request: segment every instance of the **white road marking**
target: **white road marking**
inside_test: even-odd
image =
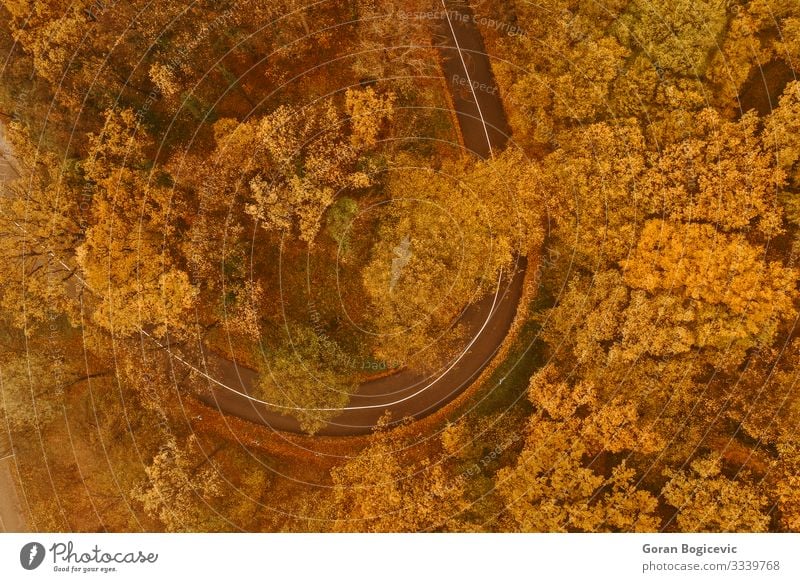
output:
[[[450,18],[449,11],[446,5],[445,0],[441,0],[442,5],[455,43],[457,51],[466,75],[468,84],[474,99],[475,99],[475,104],[479,114],[489,149],[490,157],[494,158],[493,150],[486,123],[467,67],[460,45],[459,45],[455,29]]]
[[[502,269],[498,277],[498,287],[493,300],[492,306],[486,320],[460,355],[452,362],[450,366],[435,379],[422,388],[410,395],[394,401],[375,405],[349,406],[343,408],[321,407],[306,408],[274,404],[257,398],[229,386],[207,374],[179,356],[173,353],[153,336],[144,330],[140,330],[142,334],[148,337],[157,345],[164,350],[172,357],[220,387],[242,396],[252,402],[284,410],[297,411],[339,411],[375,409],[389,407],[409,400],[426,391],[452,370],[467,353],[490,322],[494,312],[500,292],[502,277]]]
[[[202,377],[227,390],[237,394],[251,401],[278,409],[290,411],[339,411],[371,409],[389,407],[406,401],[417,396],[427,390],[453,369],[460,360],[465,356],[489,323],[494,312],[498,300],[503,273],[501,268],[498,278],[497,288],[489,314],[483,324],[463,351],[444,372],[424,387],[410,395],[395,401],[376,405],[350,406],[343,408],[312,408],[289,406],[271,403],[254,397],[246,393],[231,387],[211,376],[173,352],[144,329],[139,328],[139,332],[150,339],[174,359],[180,362]],[[102,295],[94,291],[76,271],[73,275],[81,285],[89,291],[101,297]],[[47,254],[68,271],[73,270],[52,251],[48,249]],[[27,230],[19,223],[12,220],[13,224],[27,235]],[[223,358],[227,361],[238,367],[237,363]]]
[[[272,403],[259,399],[225,384],[203,371],[173,352],[148,332],[140,327],[139,332],[150,339],[171,357],[180,362],[196,373],[220,387],[239,395],[253,402],[282,410],[293,411],[341,411],[386,408],[402,403],[416,397],[434,385],[453,369],[470,350],[489,323],[493,315],[498,300],[503,273],[501,268],[498,277],[497,288],[489,314],[481,327],[474,335],[470,342],[457,358],[452,362],[448,368],[427,385],[410,395],[395,401],[375,405],[353,406],[348,406],[344,408],[311,408],[281,405]],[[467,80],[478,110],[491,156],[494,156],[487,126],[480,107],[469,72],[444,0],[441,1],[451,30],[462,65],[467,76]],[[76,271],[74,275],[77,281],[85,288],[96,295],[103,297],[100,293],[95,292]],[[48,249],[47,254],[68,271],[74,270]],[[10,151],[2,157],[14,171],[19,175],[17,168],[13,165],[13,155]],[[27,235],[27,230],[17,222],[12,220],[13,224]],[[221,358],[239,368],[238,364],[226,358]]]

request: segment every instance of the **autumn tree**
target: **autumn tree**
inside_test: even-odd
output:
[[[340,190],[364,188],[370,184],[370,177],[355,165],[372,144],[383,121],[391,117],[392,96],[377,97],[370,88],[365,94],[348,93],[347,101],[352,123],[351,128],[334,101],[328,100],[300,108],[281,106],[269,114],[240,124],[231,119],[221,120],[215,126],[217,149],[209,158],[208,169],[210,183],[223,191],[218,194],[228,197],[240,188],[246,190],[246,212],[258,221],[267,231],[289,233],[307,243],[312,243],[320,228],[323,215]]]
[[[729,4],[729,20],[726,33],[722,36],[719,49],[710,63],[707,75],[714,85],[709,97],[720,110],[734,114],[740,114],[756,108],[762,114],[768,114],[777,104],[783,86],[794,78],[792,70],[797,68],[798,42],[798,23],[800,19],[800,8],[789,0],[766,0],[741,4]]]
[[[171,329],[187,329],[186,315],[193,306],[197,292],[187,273],[181,266],[182,258],[171,251],[170,239],[179,235],[177,219],[184,209],[180,191],[161,184],[169,177],[156,170],[148,171],[146,157],[147,144],[146,137],[138,133],[136,119],[130,110],[109,111],[103,133],[92,138],[92,148],[84,166],[86,177],[96,188],[92,201],[92,222],[75,254],[86,284],[96,302],[93,317],[95,323],[108,330],[125,335],[150,326],[160,335]]]
[[[158,519],[168,532],[186,532],[190,531],[203,532],[214,531],[225,527],[221,517],[215,512],[214,503],[223,495],[223,484],[215,468],[209,465],[210,460],[207,452],[202,449],[196,437],[192,436],[181,443],[174,439],[168,440],[145,469],[146,480],[133,491],[133,495],[143,506],[146,513]]]
[[[639,242],[630,259],[621,261],[624,281],[631,290],[631,304],[621,330],[622,342],[617,355],[625,361],[631,361],[642,355],[667,356],[698,349],[716,348],[737,364],[746,350],[757,345],[770,345],[775,338],[780,324],[794,314],[796,272],[776,262],[764,262],[762,249],[750,244],[741,236],[724,235],[708,224],[689,224],[681,227],[662,221],[652,221],[645,224]]]
[[[14,314],[15,324],[20,327],[34,326],[63,313],[74,315],[76,307],[68,289],[77,285],[76,270],[72,259],[81,239],[81,222],[78,198],[80,179],[72,165],[60,162],[54,154],[34,147],[27,131],[21,124],[11,123],[8,128],[9,150],[2,153],[11,160],[11,183],[3,186],[8,189],[7,195],[0,196],[0,222],[3,226],[3,233],[0,237],[0,253],[6,266],[0,278],[0,301],[7,313]]]
[[[738,370],[751,350],[768,348],[779,336],[779,331],[795,314],[794,271],[776,263],[766,263],[758,250],[738,237],[720,234],[707,225],[687,225],[678,231],[674,225],[656,220],[645,225],[640,244],[622,264],[622,271],[612,269],[573,279],[555,309],[550,312],[544,334],[550,345],[559,347],[558,361],[577,363],[579,376],[604,387],[604,394],[626,394],[633,400],[642,399],[644,418],[658,419],[657,429],[668,438],[686,429],[696,430],[695,439],[703,439],[702,412],[718,409],[721,403],[730,402],[729,390],[709,391],[694,384],[701,378],[714,378],[714,383],[737,382]],[[690,450],[696,441],[684,434],[680,441],[688,444],[680,450]]]
[[[549,0],[535,3],[511,2],[503,6],[509,14],[502,14],[500,6],[488,5],[488,10],[498,10],[497,22],[506,22],[513,18],[515,32],[497,35],[497,30],[486,30],[491,47],[506,56],[492,64],[508,105],[509,122],[514,130],[515,139],[538,149],[549,147],[563,127],[576,123],[594,122],[615,114],[611,101],[612,90],[625,69],[626,59],[632,51],[610,33],[610,28],[625,8],[626,2],[610,2],[602,6],[589,3],[573,3],[560,0]]]
[[[393,532],[444,531],[458,528],[459,514],[465,507],[461,482],[451,478],[441,464],[427,459],[418,460],[404,458],[414,453],[399,450],[390,433],[379,430],[372,438],[369,445],[346,463],[332,470],[335,517],[332,527],[338,532]]]
[[[692,460],[691,469],[679,471],[668,470],[664,473],[670,479],[661,492],[665,500],[677,510],[675,521],[678,531],[689,532],[763,532],[768,530],[769,516],[766,512],[768,505],[768,498],[760,489],[757,483],[751,483],[746,472],[733,479],[729,478],[722,473],[722,464],[719,456],[712,454]]]
[[[394,112],[394,104],[396,97],[393,93],[378,94],[372,87],[367,87],[362,91],[348,89],[345,94],[345,108],[350,117],[352,133],[350,137],[352,147],[357,148],[365,148],[374,147],[385,123],[391,123]]]
[[[793,227],[794,233],[794,243],[793,254],[797,256],[798,246],[798,240],[797,229],[800,224],[800,141],[797,136],[800,131],[800,83],[794,82],[788,84],[775,111],[766,118],[765,123],[766,141],[775,153],[778,167],[787,177],[787,184],[778,195],[784,207],[787,219]]]
[[[627,44],[636,45],[660,68],[678,74],[701,75],[716,46],[716,39],[723,29],[727,20],[725,4],[709,0],[691,3],[687,1],[671,2],[646,2],[633,0],[614,28]]]
[[[690,134],[669,145],[655,157],[643,183],[645,212],[688,222],[694,221],[711,223],[721,231],[745,231],[768,238],[777,235],[782,229],[782,213],[778,201],[778,194],[785,181],[785,173],[777,165],[769,137],[761,134],[758,119],[754,113],[747,114],[735,122],[726,121],[715,111],[707,108],[696,116]]]
[[[715,410],[730,399],[730,390],[720,390],[720,382],[736,382],[737,371],[754,350],[768,350],[795,315],[797,271],[766,251],[770,240],[783,231],[783,213],[779,201],[784,171],[777,166],[773,145],[754,116],[748,115],[735,122],[726,121],[710,109],[700,113],[689,135],[673,136],[674,142],[655,150],[636,126],[599,124],[572,133],[543,163],[543,180],[561,202],[556,234],[561,260],[554,268],[553,284],[565,284],[554,309],[547,314],[544,336],[564,365],[578,364],[578,377],[604,388],[604,394],[623,393],[643,402],[641,412],[645,418],[658,418],[657,428],[664,436],[682,435],[678,442],[698,444],[703,439],[702,412]],[[675,445],[669,454],[690,453],[692,445]],[[698,389],[696,382],[712,379],[715,390]]]
[[[729,374],[721,374],[708,383],[708,388],[718,399],[726,401],[725,416],[737,427],[737,431],[770,447],[774,447],[786,437],[786,427],[794,426],[800,419],[800,399],[795,395],[794,388],[795,373],[800,359],[800,343],[796,338],[785,342],[776,342],[771,346],[752,351],[743,366]]]
[[[640,191],[640,185],[647,167],[647,152],[645,136],[635,124],[623,122],[619,124],[599,123],[563,135],[562,146],[542,161],[542,189],[549,191],[552,199],[551,211],[556,219],[556,235],[560,240],[569,241],[566,256],[571,256],[577,265],[590,271],[626,256],[636,239],[638,224],[643,215],[642,206],[648,193]]]
[[[570,531],[652,531],[660,526],[656,515],[657,499],[650,493],[637,487],[636,472],[625,460],[612,461],[613,455],[625,451],[651,452],[657,449],[658,441],[655,436],[639,426],[639,417],[634,405],[621,402],[603,402],[590,382],[572,386],[560,378],[556,369],[548,366],[532,377],[528,395],[538,410],[530,418],[523,449],[515,466],[500,470],[495,479],[514,530],[539,532]]]
[[[96,119],[102,120],[102,112],[114,103],[121,108],[136,106],[149,97],[151,87],[147,78],[147,67],[137,67],[137,63],[149,58],[149,50],[164,32],[165,24],[175,21],[185,7],[173,2],[162,3],[157,9],[145,10],[142,2],[130,2],[112,7],[89,0],[50,3],[45,7],[33,2],[12,0],[6,3],[12,16],[8,24],[20,46],[32,58],[33,74],[42,82],[57,89],[50,93],[53,120],[68,120],[89,132],[99,129]],[[83,135],[75,137],[82,147]]]
[[[396,0],[355,0],[350,2],[353,19],[356,23],[356,45],[349,58],[350,66],[358,77],[364,79],[392,79],[392,83],[403,95],[419,91],[418,77],[433,74],[436,69],[430,38],[435,32],[435,23],[424,15],[430,10],[430,6],[419,0],[400,2]]]
[[[336,416],[347,404],[357,385],[352,379],[353,371],[345,365],[340,348],[332,339],[320,334],[311,327],[293,323],[277,338],[269,338],[269,344],[264,346],[260,361],[260,376],[257,394],[277,412],[297,418],[304,430],[313,433],[323,427],[329,419]]]
[[[336,242],[339,245],[338,250],[341,254],[343,260],[347,261],[350,248],[348,243],[349,231],[353,221],[356,217],[359,210],[358,203],[352,198],[346,196],[338,198],[330,208],[326,216],[326,231]]]
[[[800,484],[800,446],[795,435],[789,429],[779,440],[777,445],[778,457],[774,474],[770,474],[771,493],[777,501],[777,505],[780,512],[780,519],[782,527],[788,532],[798,532],[800,528],[800,496],[798,496],[798,488]]]
[[[2,381],[2,399],[0,399],[0,409],[7,425],[15,435],[20,436],[44,429],[60,413],[60,400],[63,396],[64,385],[59,384],[60,378],[54,373],[59,366],[38,355],[27,357],[21,355],[12,358],[6,353],[6,358],[0,370],[0,381]]]
[[[537,251],[543,237],[542,224],[546,199],[540,190],[532,167],[519,152],[510,152],[488,162],[458,161],[435,170],[410,159],[399,158],[391,169],[387,189],[392,201],[380,207],[381,221],[370,261],[364,271],[364,287],[375,308],[374,325],[380,336],[376,354],[387,360],[403,362],[411,366],[435,366],[459,345],[462,330],[452,327],[467,306],[496,291],[500,275],[511,276],[516,257]]]

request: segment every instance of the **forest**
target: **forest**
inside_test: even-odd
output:
[[[4,163],[0,214],[0,440],[27,531],[114,532],[800,532],[800,310],[800,4],[795,0],[447,0],[200,0],[194,1],[0,0],[0,133]],[[464,33],[480,48],[447,48],[448,37]]]

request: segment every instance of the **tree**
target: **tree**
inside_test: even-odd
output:
[[[14,323],[17,327],[31,329],[63,313],[75,315],[76,307],[68,291],[71,285],[77,285],[71,259],[81,239],[81,223],[77,197],[80,183],[73,165],[60,162],[54,154],[35,148],[26,129],[20,123],[10,123],[8,135],[12,151],[2,153],[13,157],[14,165],[21,175],[8,185],[8,195],[0,196],[0,224],[3,228],[0,237],[0,254],[6,267],[0,275],[0,303],[7,313],[14,314]]]
[[[662,491],[665,501],[677,509],[675,523],[679,532],[766,532],[769,524],[769,516],[766,512],[769,503],[767,497],[756,484],[749,483],[746,472],[735,479],[730,479],[722,474],[722,464],[719,456],[713,454],[697,458],[692,462],[690,471],[665,470],[665,475],[670,479]]]
[[[430,10],[430,6],[421,0],[408,0],[400,4],[395,0],[354,0],[349,3],[352,9],[352,19],[356,22],[355,45],[349,60],[354,73],[361,79],[391,79],[403,96],[418,91],[421,99],[429,99],[419,88],[419,79],[424,76],[435,74],[433,50],[430,45],[435,23],[425,16]]]
[[[553,112],[558,118],[583,122],[590,122],[609,114],[609,96],[612,83],[616,80],[625,61],[630,53],[613,38],[603,38],[598,40],[583,42],[571,51],[570,68],[554,79],[553,90],[556,96],[553,108]]]
[[[773,346],[752,351],[744,365],[730,374],[722,374],[711,383],[710,387],[718,398],[727,402],[725,409],[726,416],[748,437],[770,446],[777,446],[785,437],[786,427],[792,427],[800,421],[800,399],[795,394],[794,387],[797,367],[800,362],[800,340],[791,339],[785,342],[775,342]]]
[[[748,113],[736,122],[724,121],[715,110],[705,109],[695,117],[692,134],[668,146],[655,157],[644,184],[646,211],[653,214],[662,214],[676,220],[706,222],[723,231],[752,231],[767,238],[775,236],[781,232],[782,215],[777,196],[786,176],[776,165],[776,160],[771,145],[759,131],[759,121],[754,113]]]
[[[795,224],[800,223],[800,212],[797,192],[800,187],[800,139],[797,134],[800,130],[800,82],[796,81],[788,84],[779,101],[779,105],[765,121],[765,143],[776,153],[778,167],[785,173],[788,178],[787,191],[783,191],[783,199],[787,212],[787,217]]]
[[[213,466],[206,466],[210,459],[202,449],[196,437],[192,435],[183,444],[174,439],[169,440],[155,456],[149,466],[145,468],[147,479],[133,490],[133,497],[143,504],[145,512],[160,521],[168,532],[206,532],[224,529],[224,523],[212,505],[223,496],[222,482]]]
[[[349,253],[349,246],[348,239],[349,231],[353,221],[356,217],[359,209],[358,203],[352,198],[344,196],[337,199],[335,203],[331,206],[326,216],[326,230],[331,237],[336,241],[339,246],[338,250],[343,260],[347,260]]]
[[[746,241],[743,237],[722,234],[708,224],[691,224],[680,226],[662,221],[649,221],[644,227],[639,242],[630,259],[621,262],[625,284],[631,289],[631,302],[625,313],[625,320],[620,331],[623,339],[615,355],[628,363],[645,354],[657,357],[684,353],[696,349],[716,349],[738,364],[744,352],[755,345],[770,345],[776,336],[779,325],[793,317],[797,272],[776,262],[765,263],[762,250]]]
[[[217,148],[209,161],[208,172],[213,174],[211,183],[222,189],[225,198],[242,186],[247,189],[248,197],[246,212],[258,221],[267,231],[297,234],[302,241],[311,244],[318,233],[324,213],[340,190],[363,188],[371,184],[367,174],[356,168],[356,163],[374,142],[382,123],[391,117],[393,97],[389,95],[378,98],[370,88],[362,95],[352,91],[346,98],[353,113],[358,109],[358,116],[352,119],[351,137],[345,136],[346,121],[340,118],[340,109],[330,100],[303,109],[281,106],[268,115],[239,124],[230,119],[220,120],[215,126]]]
[[[391,93],[380,95],[370,86],[361,91],[348,89],[345,95],[345,108],[351,119],[352,128],[351,143],[354,148],[372,147],[376,145],[378,135],[382,131],[384,123],[391,122],[394,111],[395,94]]]
[[[639,0],[633,0],[615,28],[618,34],[625,44],[639,48],[660,68],[676,74],[689,75],[702,75],[713,52],[716,48],[716,39],[722,32],[727,20],[724,3],[707,0],[692,2],[685,0],[674,2],[646,2]]]
[[[547,313],[543,335],[559,365],[573,368],[577,381],[592,381],[605,396],[625,397],[641,403],[640,412],[666,438],[675,440],[670,452],[678,459],[706,438],[702,410],[715,418],[723,409],[760,434],[770,414],[773,390],[777,399],[784,392],[782,375],[775,375],[767,386],[741,371],[754,350],[767,351],[780,336],[782,328],[796,317],[796,270],[763,259],[763,252],[739,235],[726,235],[705,224],[678,225],[667,221],[647,221],[635,250],[617,268],[572,278],[554,308]],[[748,412],[754,396],[764,390],[760,409]],[[757,393],[748,395],[744,387],[752,385]]]
[[[509,119],[516,139],[537,148],[549,147],[561,130],[578,122],[599,121],[616,114],[610,106],[611,89],[624,70],[626,57],[632,52],[608,31],[626,7],[627,2],[617,1],[604,3],[602,7],[588,3],[574,3],[561,0],[547,0],[535,3],[512,2],[508,9],[513,10],[515,28],[522,33],[502,35],[495,41],[493,32],[486,35],[496,47],[489,47],[506,56],[493,64],[509,110]],[[498,14],[498,21],[506,21],[508,16]]]
[[[87,179],[96,185],[97,190],[92,199],[92,223],[75,255],[86,284],[96,300],[93,316],[94,322],[105,329],[126,335],[150,326],[157,335],[162,335],[169,330],[186,330],[191,326],[186,317],[195,302],[197,292],[187,273],[181,267],[182,257],[171,252],[170,238],[181,236],[176,218],[184,208],[179,190],[162,186],[157,181],[169,178],[144,169],[147,143],[136,143],[140,139],[134,114],[128,110],[120,112],[108,111],[106,127],[102,135],[93,137],[89,158],[84,165]]]
[[[462,499],[463,492],[459,480],[452,480],[440,463],[434,463],[427,459],[420,461],[405,458],[402,448],[392,442],[391,433],[379,431],[372,437],[371,444],[346,463],[332,470],[333,486],[333,502],[337,518],[332,527],[338,532],[402,532],[441,531],[458,527],[458,516],[465,506]]]
[[[79,7],[71,6],[59,14],[58,8],[54,7],[50,10],[42,11],[31,11],[35,15],[39,12],[38,17],[43,12],[50,13],[49,17],[41,18],[39,28],[35,25],[38,19],[34,19],[34,26],[22,28],[17,35],[20,40],[32,54],[36,73],[44,79],[52,83],[56,84],[66,71],[70,63],[80,49],[86,33],[86,20],[80,13]]]
[[[13,434],[20,436],[24,434],[33,434],[44,430],[46,426],[58,416],[61,410],[64,386],[59,384],[58,372],[63,373],[63,362],[51,362],[39,355],[26,357],[22,355],[9,358],[8,353],[0,370],[0,410],[5,421]]]
[[[373,321],[378,337],[377,355],[386,361],[399,361],[413,367],[434,368],[460,347],[463,331],[454,325],[466,307],[495,292],[500,274],[510,275],[516,257],[537,251],[543,239],[542,193],[536,188],[531,166],[519,152],[508,152],[489,162],[457,161],[436,170],[412,159],[399,157],[392,168],[387,187],[391,202],[380,206],[381,218],[376,240],[363,275],[364,287],[375,309]]]
[[[793,79],[792,69],[796,69],[798,50],[798,19],[800,12],[797,5],[787,0],[767,0],[740,4],[728,3],[728,8],[732,13],[718,52],[712,61],[708,71],[708,78],[714,84],[710,97],[718,108],[736,115],[756,106],[762,113],[771,110],[779,95],[781,85]]]
[[[561,134],[562,147],[543,161],[543,187],[553,192],[557,221],[556,232],[559,239],[568,240],[579,267],[593,270],[624,259],[634,246],[645,221],[658,218],[684,222],[703,222],[714,225],[719,231],[745,233],[752,242],[768,240],[782,232],[782,212],[777,196],[784,184],[784,173],[777,165],[771,139],[759,130],[758,118],[748,114],[735,122],[724,121],[714,110],[707,109],[695,115],[690,132],[687,128],[656,148],[635,124],[624,122],[617,124],[601,123]]]
[[[564,134],[561,139],[562,147],[542,161],[542,188],[551,191],[553,215],[556,220],[556,238],[565,241],[566,256],[573,256],[578,267],[594,270],[625,257],[635,242],[639,223],[643,217],[642,205],[649,193],[640,188],[647,166],[646,138],[635,124],[623,122],[617,125],[601,123]]]
[[[516,465],[499,471],[496,478],[497,487],[504,501],[514,529],[521,531],[651,531],[659,527],[659,521],[655,513],[657,501],[649,492],[637,488],[634,481],[636,472],[624,460],[618,463],[610,462],[610,455],[626,450],[648,452],[657,450],[658,440],[641,427],[634,405],[620,402],[602,403],[595,388],[589,382],[571,386],[559,378],[558,370],[548,365],[531,379],[528,395],[538,410],[530,419],[524,446]],[[602,455],[609,459],[608,476],[602,474]]]
[[[329,419],[336,416],[347,404],[350,396],[358,386],[352,380],[352,370],[347,369],[337,344],[331,339],[308,326],[292,323],[279,338],[270,338],[260,358],[261,370],[257,392],[261,399],[271,404],[276,412],[293,416],[298,419],[302,428],[311,434],[325,426]]]
[[[796,436],[792,434],[787,434],[778,441],[777,449],[779,457],[775,474],[771,476],[772,494],[777,500],[777,504],[780,511],[780,518],[782,526],[789,532],[800,532],[800,496],[798,496],[798,487],[800,487],[800,445],[797,441]]]
[[[712,111],[701,112],[692,135],[682,137],[659,151],[647,152],[647,141],[635,127],[598,124],[568,135],[563,147],[544,161],[543,175],[546,187],[551,186],[564,209],[555,234],[565,246],[562,256],[575,256],[578,270],[551,315],[544,335],[555,345],[568,346],[577,360],[591,370],[597,361],[624,366],[663,366],[655,359],[702,356],[691,368],[702,374],[702,364],[733,370],[752,348],[771,344],[782,324],[793,318],[797,272],[777,261],[764,260],[766,240],[781,232],[783,218],[777,195],[783,179],[766,137],[758,131],[757,119],[748,115],[736,122],[723,121]],[[564,343],[564,332],[572,327],[572,331]],[[566,219],[574,215],[574,226]]]

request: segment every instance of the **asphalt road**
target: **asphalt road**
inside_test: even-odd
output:
[[[470,330],[470,339],[458,357],[433,374],[425,375],[407,369],[363,384],[351,398],[350,404],[316,434],[338,436],[366,434],[372,431],[380,419],[389,411],[392,424],[409,417],[422,418],[448,403],[469,386],[492,359],[510,329],[522,291],[526,262],[521,258],[511,275],[499,283],[495,294],[469,307],[459,321]],[[447,4],[446,17],[436,23],[433,31],[435,44],[440,54],[443,72],[450,90],[465,148],[485,160],[503,149],[510,133],[502,103],[473,13],[462,1]],[[219,370],[209,383],[210,392],[200,396],[201,400],[227,414],[265,425],[280,431],[302,432],[297,421],[289,415],[281,414],[249,395],[258,378],[257,372],[213,354],[205,354],[209,368]]]
[[[389,412],[393,423],[409,417],[421,418],[440,408],[466,389],[493,358],[510,329],[522,291],[526,262],[521,258],[512,272],[498,282],[496,293],[469,307],[458,321],[469,330],[469,340],[456,357],[435,373],[426,375],[406,369],[361,385],[345,408],[322,428],[317,434],[345,436],[370,433],[385,413]],[[509,132],[503,107],[473,14],[463,3],[454,3],[448,7],[447,16],[435,24],[433,34],[442,62],[442,70],[450,90],[465,149],[482,158],[488,158],[505,147]],[[276,430],[302,432],[298,423],[292,416],[281,414],[249,395],[259,378],[256,372],[218,355],[207,353],[206,359],[214,375],[198,369],[174,354],[176,360],[191,367],[208,381],[209,391],[199,394],[200,399],[223,413],[266,425]]]
[[[386,412],[391,413],[391,425],[409,417],[421,418],[433,412],[453,399],[472,383],[497,352],[513,321],[522,291],[526,263],[521,258],[513,277],[502,282],[496,293],[469,307],[459,321],[469,329],[469,341],[459,356],[435,373],[425,375],[407,369],[362,384],[351,398],[348,406],[316,434],[335,436],[369,434]],[[280,414],[262,402],[247,396],[257,381],[258,375],[255,371],[213,354],[205,354],[210,368],[219,370],[210,386],[210,393],[199,396],[201,400],[223,412],[284,431],[302,432],[297,420],[291,416]]]
[[[505,148],[510,132],[499,90],[493,75],[490,62],[485,50],[483,39],[475,23],[475,15],[471,8],[463,1],[440,1],[447,16],[438,23],[434,30],[434,42],[441,56],[443,73],[447,81],[463,139],[464,147],[485,160]]]

